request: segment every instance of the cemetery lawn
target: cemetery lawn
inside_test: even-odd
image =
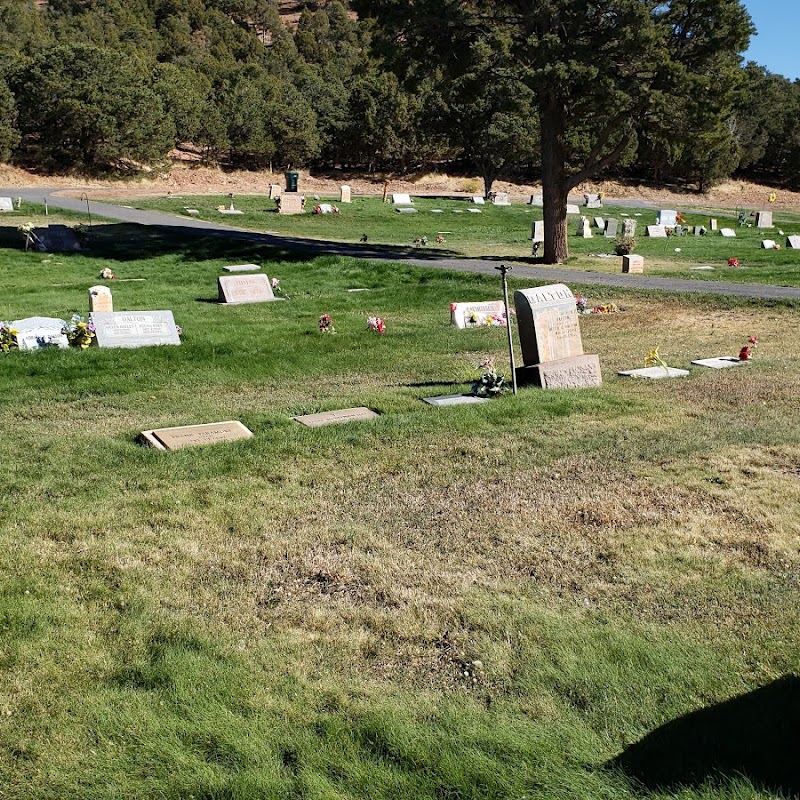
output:
[[[487,355],[508,375],[505,329],[457,330],[449,325],[449,303],[499,298],[498,279],[334,257],[308,259],[217,239],[180,238],[133,226],[104,225],[86,252],[55,257],[0,248],[0,319],[86,314],[88,286],[107,282],[117,310],[171,309],[183,330],[182,345],[123,350],[103,349],[0,353],[0,519],[0,798],[370,798],[375,800],[463,798],[657,798],[755,800],[800,792],[797,758],[800,540],[800,346],[796,307],[787,304],[571,287],[595,304],[615,302],[622,313],[580,317],[585,353],[600,353],[604,382],[597,390],[523,391],[480,405],[433,409],[420,398],[466,391]],[[239,419],[256,435],[248,441],[159,453],[135,442],[143,429]],[[214,300],[222,265],[248,262],[280,280],[286,301],[221,308]],[[312,429],[295,423],[292,415],[365,405],[381,413],[378,421]],[[657,345],[668,365],[692,369],[684,380],[644,381],[616,377]],[[688,366],[693,358],[736,354],[750,335],[761,339],[753,363],[719,371]],[[377,313],[387,322],[385,336],[366,332],[366,317]],[[322,336],[316,326],[322,312],[332,315],[337,333]],[[112,282],[97,279],[105,266],[117,275]]]
[[[215,210],[219,206],[228,207],[231,201],[225,195],[166,197],[118,201],[144,209],[155,209],[185,217],[185,206],[199,210],[199,218],[229,225],[305,238],[356,243],[366,233],[370,245],[380,244],[442,256],[492,257],[531,261],[531,222],[542,217],[542,209],[519,203],[508,207],[476,206],[464,199],[417,197],[414,202],[417,214],[402,214],[376,197],[355,197],[350,205],[340,203],[334,198],[307,199],[307,212],[302,215],[277,215],[274,202],[263,196],[235,196],[234,205],[244,214],[226,217]],[[800,286],[800,250],[786,249],[787,236],[800,234],[800,214],[774,213],[774,228],[760,231],[748,217],[751,227],[738,225],[734,209],[705,212],[682,210],[688,226],[709,226],[710,215],[718,220],[719,227],[735,228],[737,238],[723,238],[718,231],[701,237],[687,235],[656,239],[646,237],[646,226],[656,224],[656,209],[609,206],[600,209],[580,208],[586,217],[617,218],[621,233],[625,215],[637,222],[636,253],[645,257],[645,273],[657,276]],[[594,225],[591,240],[575,236],[579,215],[568,216],[570,259],[562,266],[605,272],[621,272],[621,257],[601,258],[598,254],[613,254],[614,239],[606,239]],[[313,215],[309,210],[319,201],[338,205],[341,214]],[[780,245],[781,250],[762,250],[761,241],[770,238]],[[413,242],[424,236],[428,238],[425,247],[416,247]],[[729,258],[739,259],[739,268],[728,267]],[[700,266],[714,266],[713,271],[691,269]],[[438,233],[447,241],[436,244]]]

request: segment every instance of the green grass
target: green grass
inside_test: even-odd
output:
[[[0,319],[86,313],[88,289],[110,265],[115,309],[171,309],[185,333],[180,347],[12,353],[0,357],[0,728],[0,798],[636,798],[655,780],[651,798],[774,798],[794,792],[792,739],[771,735],[795,709],[800,596],[797,503],[800,498],[799,343],[791,305],[585,289],[591,303],[618,302],[623,313],[580,318],[585,351],[601,354],[603,387],[580,391],[525,390],[481,406],[431,409],[421,397],[467,390],[481,358],[491,354],[508,374],[503,329],[456,330],[449,326],[449,302],[499,297],[497,278],[330,257],[309,260],[249,245],[108,225],[94,232],[90,251],[59,256],[0,249]],[[702,356],[735,353],[750,334],[762,339],[754,364],[720,372],[695,369],[685,381],[639,382],[615,377],[657,344],[672,367]],[[250,441],[163,453],[136,444],[142,429],[238,418],[256,434]],[[222,308],[213,302],[222,265],[254,260],[280,280],[288,301]],[[376,422],[306,430],[291,415],[359,405],[382,412]],[[382,338],[365,331],[367,314],[384,316],[388,331]],[[321,312],[332,314],[338,333],[322,337],[315,326]],[[630,746],[649,735],[661,736],[644,755]],[[749,755],[738,760],[725,754],[742,741]]]
[[[277,215],[273,201],[259,196],[236,196],[234,203],[244,214],[230,218],[219,214],[215,208],[230,205],[230,199],[222,196],[187,197],[135,199],[135,207],[160,210],[181,215],[185,206],[199,209],[200,218],[251,229],[332,241],[358,242],[362,234],[368,234],[370,244],[382,244],[408,249],[421,235],[428,238],[427,252],[449,255],[530,259],[531,222],[542,217],[542,209],[519,204],[508,207],[481,206],[481,214],[469,213],[472,204],[458,199],[415,198],[416,214],[401,214],[377,198],[355,197],[351,205],[340,205],[340,215]],[[647,273],[660,276],[800,286],[800,251],[784,248],[787,235],[800,234],[800,214],[776,213],[771,231],[737,225],[734,210],[693,213],[682,209],[688,225],[709,225],[710,214],[718,219],[719,227],[734,227],[737,238],[725,239],[719,233],[652,239],[646,236],[646,225],[656,223],[656,210],[607,206],[601,209],[581,209],[589,217],[618,218],[622,232],[623,212],[637,221],[636,253],[645,256]],[[613,241],[600,235],[595,227],[593,238],[586,240],[574,235],[579,217],[569,216],[570,267],[605,272],[620,272],[620,258],[600,259],[595,254],[613,252]],[[782,246],[780,251],[761,249],[762,239],[772,239]],[[691,266],[714,265],[715,271],[692,271]],[[737,270],[727,266],[729,257],[739,259],[741,266]],[[434,240],[441,231],[447,243],[437,245]],[[321,201],[336,202],[336,198],[321,198]],[[316,202],[309,197],[308,208]]]

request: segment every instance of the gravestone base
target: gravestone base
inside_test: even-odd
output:
[[[598,355],[585,354],[527,366],[523,366],[516,369],[517,386],[534,386],[547,389],[591,388],[600,386],[602,382],[599,359]]]

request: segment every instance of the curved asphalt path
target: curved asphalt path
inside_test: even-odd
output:
[[[551,283],[556,282],[626,288],[781,300],[800,299],[800,288],[730,282],[657,277],[639,274],[606,273],[550,267],[535,267],[508,259],[491,258],[477,259],[440,256],[436,253],[426,254],[413,249],[376,245],[320,241],[252,231],[190,217],[184,218],[162,212],[137,209],[95,201],[89,197],[89,207],[92,215],[124,222],[152,226],[166,230],[176,230],[183,234],[212,235],[259,243],[281,249],[313,255],[330,254],[385,261],[400,261],[414,265],[468,273],[492,274],[501,261],[513,267],[514,276]],[[0,196],[21,197],[27,201],[83,213],[87,211],[87,200],[59,195],[64,189],[0,189]],[[625,201],[625,205],[644,207],[641,202]]]

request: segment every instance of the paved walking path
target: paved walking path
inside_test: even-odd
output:
[[[532,266],[516,262],[512,259],[443,257],[435,253],[422,253],[414,249],[377,245],[322,241],[244,230],[214,222],[100,202],[89,198],[89,209],[92,215],[125,222],[176,230],[186,234],[213,235],[260,243],[282,249],[314,255],[330,254],[385,261],[400,261],[414,265],[464,272],[491,274],[501,262],[513,266],[513,275],[539,281],[678,292],[721,295],[766,299],[800,299],[800,288],[730,282],[657,277],[639,274],[605,273],[545,266]],[[0,189],[0,196],[21,197],[27,201],[83,213],[87,213],[87,200],[61,196],[62,189]],[[626,205],[634,205],[634,201],[625,201]]]

